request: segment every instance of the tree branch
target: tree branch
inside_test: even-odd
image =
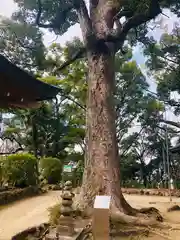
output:
[[[53,73],[53,74],[57,74],[60,70],[61,71],[70,65],[75,61],[83,56],[83,55],[86,51],[86,48],[85,47],[81,47],[72,57],[63,63],[60,67],[56,68],[54,72]]]
[[[158,56],[168,61],[178,65],[179,63],[176,61],[165,56]]]
[[[170,129],[170,133],[177,134],[179,134],[180,132],[180,131],[175,131],[174,129]],[[166,128],[161,126],[156,125],[156,127],[164,131],[166,131]]]
[[[144,127],[142,127],[140,131],[137,133],[136,134],[134,137],[133,141],[131,141],[131,142],[123,152],[123,153],[119,155],[124,156],[126,152],[127,154],[128,151],[132,146],[134,142],[140,135],[144,129]]]
[[[71,97],[64,93],[62,89],[60,92],[60,94],[62,97],[66,97],[66,98],[74,103],[85,111],[86,111],[86,107],[82,105],[75,100]]]
[[[63,11],[67,12],[70,11],[73,7],[76,9],[78,16],[81,28],[82,31],[85,44],[86,44],[90,36],[92,36],[92,23],[87,10],[84,0],[73,0],[73,1],[72,5],[68,6],[66,10]],[[68,60],[58,68],[55,70],[54,74],[57,72],[62,70],[71,64],[76,60],[82,57],[85,52],[86,52],[86,48],[84,47],[82,47],[73,55],[71,59]],[[42,5],[41,0],[37,0],[38,8],[38,13],[36,19],[35,24],[42,28],[55,28],[55,24],[53,23],[47,24],[43,24],[40,22],[42,11]]]
[[[105,37],[107,38],[103,40],[106,42],[111,42],[118,43],[117,48],[116,46],[116,51],[120,49],[122,46],[125,40],[128,33],[132,28],[136,28],[142,24],[147,22],[155,18],[158,14],[162,13],[162,11],[157,0],[151,0],[150,7],[149,5],[149,10],[147,13],[135,14],[131,17],[124,23],[122,27],[122,30],[119,34],[119,30],[117,33],[116,31]],[[120,16],[121,18],[121,15]]]
[[[33,50],[35,50],[35,47],[32,47],[28,45],[26,45],[22,42],[14,31],[13,32],[13,33],[17,41],[21,47],[32,51]]]
[[[85,4],[84,0],[74,0],[75,4],[75,6],[78,16],[80,25],[82,32],[83,37],[85,44],[86,45],[89,39],[89,37],[93,35],[92,22],[89,16],[87,8]],[[76,3],[79,2],[79,4]]]
[[[114,16],[114,18],[115,20],[120,19],[123,17],[125,17],[129,18],[133,16],[133,12],[129,10],[124,10],[119,12]]]
[[[115,43],[116,47],[115,46],[115,51],[117,51],[122,48],[122,46],[125,40],[128,33],[132,28],[136,28],[140,25],[149,21],[156,17],[156,16],[162,12],[159,5],[158,1],[152,0],[151,1],[151,3],[149,7],[149,11],[147,14],[143,14],[145,13],[135,15],[127,20],[122,26],[121,31],[120,30],[119,32],[120,28],[117,28],[117,32],[116,30],[111,33],[104,38],[102,39],[96,39],[95,43],[96,45],[104,43],[111,42]],[[78,0],[74,0],[74,7],[76,10],[78,14],[81,27],[83,34],[85,45],[89,41],[94,37],[92,29],[92,25],[91,20],[89,17],[87,9],[84,0]],[[62,70],[71,64],[76,60],[80,58],[86,51],[86,46],[81,48],[80,48],[77,52],[72,58],[68,60],[57,69],[56,68],[56,72]],[[40,23],[40,19],[42,11],[42,7],[41,0],[37,0],[38,2],[38,9],[39,7],[36,23],[39,27],[49,28],[53,28],[53,24],[51,24],[45,25]],[[117,24],[117,19],[115,19],[115,20]],[[78,1],[79,1],[79,5],[78,6]]]
[[[12,34],[14,35],[17,42],[18,44],[19,42],[19,45],[23,48],[25,48],[29,50],[33,50],[36,49],[28,45],[25,45],[20,39],[17,35],[15,31],[13,31],[12,30],[10,27],[9,23],[7,26],[7,29],[2,29],[1,30],[6,36],[7,34],[7,30],[8,28],[11,32],[12,31]]]
[[[122,132],[125,130],[128,128],[129,128],[130,124],[131,125],[135,118],[134,117],[132,118],[128,121],[128,124],[127,122],[125,126],[122,130],[121,127],[118,131],[118,125],[116,126],[117,130],[116,132],[118,140],[119,144],[120,143],[126,133],[127,132]]]
[[[180,128],[180,123],[175,122],[173,121],[162,119],[160,119],[160,121],[169,125],[171,125],[175,127]]]
[[[52,28],[56,29],[60,28],[60,25],[62,25],[61,20],[66,21],[67,14],[74,8],[76,10],[79,20],[80,25],[83,35],[84,41],[86,42],[88,38],[88,36],[92,35],[92,23],[88,13],[88,11],[85,3],[84,0],[72,0],[72,2],[68,4],[67,4],[66,8],[61,11],[59,10],[54,19],[51,23],[47,24],[45,24],[41,23],[42,8],[42,4],[41,0],[37,0],[38,10],[37,16],[35,22],[35,24],[42,28]]]
[[[41,28],[45,28],[60,29],[63,24],[65,23],[67,16],[68,13],[74,8],[75,8],[75,1],[80,1],[78,0],[74,0],[74,2],[67,4],[65,9],[61,10],[62,7],[60,7],[57,11],[57,13],[54,19],[49,24],[45,24],[41,23],[41,19],[42,11],[43,9],[41,0],[35,0],[37,1],[38,9],[37,18],[36,16],[35,24],[39,26]]]

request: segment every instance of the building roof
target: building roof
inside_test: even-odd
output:
[[[8,107],[36,107],[40,101],[47,100],[49,100],[53,98],[58,94],[59,90],[60,89],[56,87],[43,82],[39,80],[38,80],[26,72],[13,64],[4,57],[5,56],[0,55],[0,106],[1,108]]]

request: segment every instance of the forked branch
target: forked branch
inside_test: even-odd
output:
[[[92,25],[86,6],[84,0],[73,0],[72,3],[73,4],[68,6],[65,11],[67,12],[71,10],[72,8],[76,9],[78,16],[81,28],[83,33],[84,41],[86,42],[89,36],[92,35]],[[86,47],[82,47],[69,59],[58,68],[55,69],[54,74],[59,73],[57,72],[61,71],[78,59],[81,58],[86,51]],[[37,0],[38,8],[38,13],[36,19],[36,25],[43,28],[54,28],[56,27],[54,23],[46,24],[42,24],[40,20],[41,19],[42,11],[42,5],[41,0]]]
[[[129,31],[134,28],[135,29],[142,24],[147,22],[153,19],[162,12],[162,11],[157,0],[151,0],[150,6],[148,6],[148,11],[144,13],[135,14],[126,21],[122,26],[122,29],[119,33],[119,30],[114,32],[113,32],[107,36],[106,37],[104,40],[106,42],[113,42],[118,44],[118,48],[115,50],[119,50],[122,46],[124,42]],[[123,15],[120,14],[115,16],[115,19],[116,21],[118,16],[121,17],[125,14],[122,12]],[[128,13],[131,14],[133,13]]]
[[[89,16],[87,8],[85,3],[84,0],[74,0],[75,4],[76,5],[74,5],[78,15],[80,25],[82,32],[83,38],[85,43],[85,45],[88,40],[89,36],[93,35],[92,22]]]
[[[105,38],[101,39],[92,39],[97,41],[93,42],[98,45],[99,44],[111,42],[111,43],[115,43],[115,51],[122,49],[123,44],[129,31],[134,28],[136,29],[138,26],[151,20],[155,18],[158,14],[162,13],[158,0],[151,0],[150,6],[147,6],[148,11],[144,13],[140,13],[138,14],[136,13],[125,22],[122,26],[118,25],[117,31],[114,31],[106,36]],[[91,20],[88,13],[84,0],[73,0],[73,8],[76,9],[83,34],[83,35],[85,42],[85,47],[82,48],[78,50],[76,54],[70,59],[57,69],[56,70],[56,71],[60,71],[62,70],[71,64],[76,60],[83,56],[83,55],[86,51],[86,41],[88,41],[88,37],[93,37],[92,24]],[[53,28],[54,26],[53,24],[49,24],[45,25],[40,23],[40,20],[42,11],[42,7],[41,0],[37,0],[38,2],[38,12],[37,16],[36,23],[39,27],[49,28]],[[120,18],[125,13],[118,14],[120,15],[116,15],[114,20],[118,23],[118,17]],[[128,13],[131,14],[133,13]]]

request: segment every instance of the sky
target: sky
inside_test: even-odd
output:
[[[153,30],[149,30],[148,36],[153,36],[156,38],[155,39],[159,40],[161,35],[164,31],[169,32],[172,30],[174,22],[178,21],[177,20],[177,19],[174,15],[167,11],[164,12],[168,17],[161,15],[157,20],[156,18],[156,22],[158,22],[159,27]],[[52,34],[47,31],[45,31],[44,41],[45,45],[49,45],[54,41],[61,43],[63,45],[66,41],[70,41],[71,40],[76,36],[81,37],[81,32],[78,24],[72,27],[71,27],[67,33],[60,37],[56,38],[56,36]],[[141,47],[136,47],[133,52],[133,58],[137,63],[143,72],[147,77],[147,82],[148,82],[150,86],[150,90],[154,92],[156,91],[156,84],[153,78],[148,76],[145,67],[145,59],[142,53],[142,51]],[[13,0],[0,0],[1,2],[0,15],[7,17],[11,17],[11,14],[15,11],[17,7],[14,2]],[[171,112],[167,112],[167,118],[170,120],[174,120],[174,117]]]

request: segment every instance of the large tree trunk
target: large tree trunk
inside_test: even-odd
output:
[[[85,167],[82,186],[78,201],[79,208],[83,210],[93,207],[94,200],[96,195],[107,195],[111,196],[111,218],[112,222],[119,222],[127,224],[129,223],[134,225],[149,226],[156,224],[155,219],[147,219],[147,220],[127,215],[136,215],[138,212],[143,213],[152,213],[152,208],[148,209],[142,209],[138,211],[129,205],[123,196],[120,184],[120,163],[119,159],[115,120],[116,120],[114,98],[115,79],[114,72],[114,54],[110,51],[105,52],[101,53],[95,52],[88,55],[89,76],[88,83],[87,114],[86,120],[87,122],[86,149]],[[160,217],[159,213],[155,211],[155,218]]]
[[[120,221],[124,223],[139,224],[139,219],[133,216],[128,216],[128,214],[136,214],[138,211],[134,209],[127,203],[122,194],[120,184],[120,171],[118,149],[115,121],[116,121],[114,99],[113,100],[115,84],[115,71],[114,60],[116,51],[121,48],[126,32],[130,26],[127,22],[126,28],[122,31],[122,26],[119,21],[115,20],[116,14],[121,10],[123,2],[115,0],[90,0],[89,3],[90,8],[89,10],[90,16],[88,16],[86,6],[82,0],[78,14],[84,42],[86,46],[89,72],[88,81],[87,119],[86,151],[85,168],[79,202],[80,207],[92,207],[96,195],[111,195],[111,210],[114,212],[111,215],[111,220]],[[117,28],[116,35],[118,37],[119,41],[108,42],[103,40],[115,35],[114,34],[114,22],[116,22]],[[140,18],[136,18],[138,25],[145,21]],[[150,225],[150,221],[146,221],[146,225]],[[145,17],[146,22],[151,17]],[[118,35],[122,32],[122,38]],[[113,207],[119,211],[114,211]],[[142,224],[144,224],[144,218]]]
[[[80,196],[80,205],[88,206],[92,206],[96,195],[111,195],[111,206],[114,207],[124,213],[131,214],[133,210],[125,200],[122,194],[120,184],[120,166],[116,133],[116,127],[115,122],[116,118],[115,113],[114,95],[115,81],[115,76],[114,57],[115,59],[114,45],[102,43],[97,46],[90,44],[87,46],[88,66],[89,70],[88,79],[87,119],[86,150],[85,169],[84,171],[82,188]],[[110,32],[113,28],[114,21],[113,18],[118,9],[120,9],[119,2],[115,1],[99,0],[101,1],[90,1],[90,17],[95,38],[102,38]]]
[[[132,213],[132,209],[123,197],[120,186],[120,172],[118,148],[116,134],[115,120],[116,118],[115,114],[114,95],[115,80],[114,77],[114,54],[109,52],[105,53],[95,53],[88,56],[89,75],[88,84],[87,120],[87,149],[86,153],[85,166],[81,196],[81,204],[88,206],[92,206],[96,195],[110,195],[112,199],[111,200],[112,206],[127,214]]]

